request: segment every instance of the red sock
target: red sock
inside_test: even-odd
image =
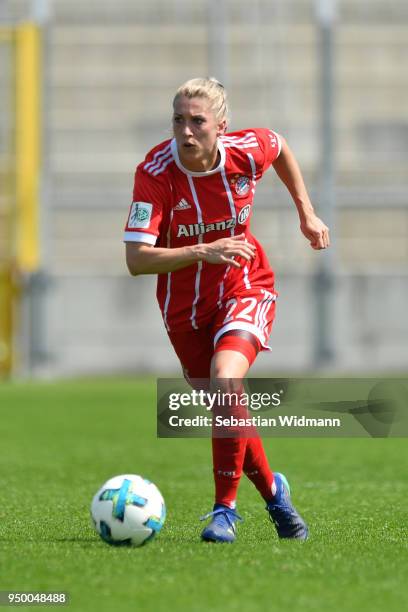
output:
[[[213,466],[215,485],[215,502],[229,507],[234,509],[236,503],[237,491],[242,472],[246,446],[247,442],[246,438],[212,438]]]
[[[246,451],[244,461],[243,470],[247,476],[253,483],[262,496],[266,501],[270,501],[272,497],[272,493],[271,489],[274,478],[267,459],[263,446],[262,439],[257,437],[247,439]]]

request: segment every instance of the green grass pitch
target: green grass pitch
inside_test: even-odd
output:
[[[37,591],[68,591],[71,611],[233,611],[293,610],[300,611],[408,610],[407,540],[408,458],[405,439],[269,439],[265,441],[272,468],[285,472],[291,484],[293,501],[310,524],[311,538],[307,543],[279,541],[255,489],[246,479],[241,482],[238,507],[246,522],[239,525],[239,537],[234,545],[201,544],[199,516],[212,508],[212,481],[209,440],[157,440],[156,435],[154,381],[105,380],[49,383],[3,384],[0,388],[0,462],[1,484],[0,519],[0,590]],[[110,476],[130,472],[139,473],[156,482],[165,497],[168,513],[166,524],[157,539],[142,549],[111,548],[100,540],[90,527],[89,504],[96,490]]]

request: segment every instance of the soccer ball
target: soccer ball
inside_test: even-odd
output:
[[[116,476],[108,480],[98,491],[93,498],[91,506],[91,515],[94,526],[97,532],[105,542],[115,546],[126,545],[140,546],[153,539],[163,526],[166,514],[166,510],[164,500],[158,488],[151,482],[138,475],[131,474]]]

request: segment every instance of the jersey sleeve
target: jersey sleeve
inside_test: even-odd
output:
[[[264,173],[269,167],[278,157],[281,151],[282,143],[280,135],[272,130],[265,128],[259,128],[255,130],[259,144],[264,156],[262,168],[262,173]]]
[[[124,242],[143,242],[151,245],[155,245],[160,232],[165,208],[168,197],[165,187],[161,180],[144,171],[143,167],[139,166],[136,171],[135,176],[133,194],[133,199],[128,216],[124,233]]]

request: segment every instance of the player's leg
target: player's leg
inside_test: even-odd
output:
[[[230,507],[235,507],[236,494],[240,478],[244,470],[266,501],[271,498],[273,475],[263,448],[263,444],[254,427],[238,429],[231,438],[227,437],[229,431],[221,430],[221,437],[213,437],[213,454],[214,474],[216,485],[216,503],[223,504]],[[241,330],[231,330],[222,336],[217,343],[211,367],[211,386],[225,393],[235,393],[238,398],[243,392],[242,383],[260,348],[258,340],[248,332]],[[239,405],[229,407],[231,415],[242,418],[250,417],[245,406]],[[224,414],[227,407],[223,406]]]
[[[228,466],[223,468],[222,460],[213,444],[213,467],[216,495],[216,501],[213,511],[202,519],[213,517],[211,522],[213,530],[206,528],[203,533],[203,540],[229,542],[235,539],[234,530],[234,522],[240,519],[233,509],[239,478],[235,478],[236,474],[242,474],[243,450],[240,446],[247,441],[237,439],[237,445],[232,441],[228,448],[228,455],[232,460],[232,464],[228,461]],[[214,351],[212,329],[201,329],[196,331],[169,333],[170,340],[180,360],[185,378],[193,388],[210,390],[210,378],[211,362]],[[227,469],[231,474],[226,475]],[[223,511],[219,512],[220,507]]]
[[[241,296],[237,296],[228,300],[225,305],[224,310],[220,312],[215,329],[215,355],[220,354],[216,361],[212,361],[212,369],[216,363],[218,370],[222,369],[225,375],[230,374],[229,363],[234,363],[231,359],[231,351],[235,351],[237,355],[241,354],[241,360],[246,361],[245,366],[239,373],[244,377],[255,360],[260,350],[269,350],[267,344],[274,318],[276,293],[265,289],[254,289]],[[255,428],[247,441],[243,466],[244,472],[253,483],[266,501],[270,500],[273,481],[273,474],[270,467],[260,438]]]
[[[184,377],[190,385],[195,388],[199,386],[203,388],[209,389],[211,361],[213,352],[212,332],[210,326],[196,330],[192,330],[181,332],[168,332],[169,338],[178,357],[181,365]]]
[[[247,439],[237,428],[226,426],[219,430],[213,427],[212,449],[213,453],[213,464],[215,484],[215,502],[232,508],[236,508],[236,499],[239,482],[242,475]],[[210,384],[212,392],[219,392],[224,397],[230,398],[238,397],[242,392],[242,381],[248,370],[249,365],[245,356],[240,352],[224,348],[224,344],[221,340],[219,350],[216,351],[212,360]],[[231,416],[246,418],[247,414],[246,408],[236,404],[227,406],[223,401],[222,405],[215,406],[213,410],[213,420],[218,416],[226,417]]]
[[[227,393],[241,391],[241,381],[245,376],[258,351],[258,345],[250,333],[241,330],[228,332],[219,339],[214,351],[211,334],[208,329],[194,331],[170,333],[169,337],[181,362],[184,374],[188,382],[196,388],[209,388],[211,375],[212,389]],[[244,435],[228,437],[228,432],[224,430],[222,438],[213,438],[212,442],[213,460],[213,469],[215,484],[215,503],[230,508],[235,508],[238,484],[241,477],[247,439]],[[246,417],[246,410],[241,410],[242,416]],[[256,465],[259,473],[259,461]]]
[[[212,378],[220,375],[234,375],[235,370],[231,352],[241,353],[248,363],[246,373],[242,367],[239,374],[243,378],[260,350],[268,348],[266,344],[270,334],[275,312],[275,294],[262,289],[258,294],[246,295],[243,300],[239,297],[226,303],[227,312],[225,316],[221,313],[215,335],[216,346],[214,358],[212,362]],[[279,537],[288,538],[306,539],[308,534],[307,526],[292,504],[290,498],[290,490],[286,478],[281,474],[272,472],[265,453],[262,441],[256,433],[247,439],[242,467],[244,472],[256,487],[265,501],[270,518],[275,524]],[[233,370],[231,371],[229,364],[232,364]],[[221,355],[217,358],[217,352]]]
[[[203,538],[217,541],[215,534],[221,538],[226,531],[231,533],[231,542],[235,539],[236,514],[230,516],[227,524],[228,511],[222,508],[231,507],[228,502],[235,498],[242,471],[248,476],[265,500],[270,519],[275,525],[279,537],[306,540],[308,535],[308,527],[291,502],[289,485],[285,477],[279,473],[272,474],[264,449],[262,441],[254,428],[250,431],[245,431],[233,438],[221,438],[213,437],[213,453],[216,484],[216,490],[227,495],[223,503],[221,494],[214,508],[220,513],[203,532]],[[227,333],[219,340],[211,366],[211,385],[226,392],[239,394],[242,390],[242,380],[256,356],[256,351],[252,352],[247,339],[240,337],[241,331],[232,336]],[[238,416],[244,416],[241,408],[237,407]],[[228,467],[227,472],[222,472]]]
[[[223,335],[216,344],[215,355],[222,352],[218,362],[213,361],[215,367],[222,368],[224,375],[229,373],[230,364],[234,363],[233,353],[239,358],[246,367],[246,371],[241,378],[245,376],[262,347],[258,338],[251,333],[244,330],[230,330]],[[270,468],[264,449],[262,441],[255,428],[249,433],[253,434],[247,439],[243,467],[243,471],[252,482],[266,501],[270,501],[273,482],[273,474]]]
[[[215,435],[215,426],[213,425],[212,449],[213,453],[213,469],[215,485],[215,501],[213,510],[202,519],[211,518],[210,522],[204,529],[202,533],[202,540],[216,542],[234,542],[236,535],[236,523],[240,518],[236,511],[236,500],[238,487],[242,473],[247,440],[245,436],[237,434],[236,428],[226,426]],[[242,380],[245,376],[249,367],[248,359],[243,353],[231,349],[227,339],[223,342],[221,338],[211,363],[210,383],[211,391],[219,393],[221,397],[237,397],[242,391]],[[213,422],[217,416],[227,417],[232,414],[237,417],[246,417],[246,410],[238,405],[227,406],[223,404],[213,408]]]

